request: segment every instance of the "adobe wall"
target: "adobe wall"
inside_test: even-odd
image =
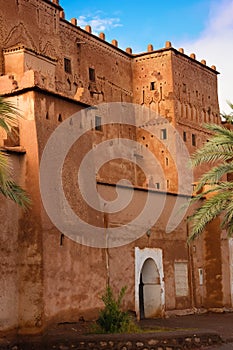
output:
[[[10,328],[18,327],[19,287],[19,270],[18,268],[20,263],[19,238],[19,221],[22,216],[22,211],[18,208],[16,204],[11,201],[1,197],[0,208],[0,230],[1,234],[0,247],[1,264],[0,265],[0,330],[6,330]],[[25,156],[17,154],[9,154],[10,161],[14,170],[14,179],[23,186],[24,184],[25,160]]]
[[[186,146],[191,154],[205,143],[212,134],[206,130],[201,126],[205,123],[213,123],[220,124],[221,120],[219,115],[219,111],[217,91],[217,74],[215,66],[206,67],[205,59],[198,63],[195,54],[191,54],[189,58],[184,56],[182,48],[179,52],[175,50],[172,53],[172,69],[174,96],[174,111],[176,118],[175,127],[180,133]],[[200,175],[208,169],[208,165],[202,165],[201,168],[194,169],[195,182],[200,176]]]
[[[186,144],[191,153],[209,137],[199,124],[203,121],[217,121],[218,109],[216,73],[213,68],[204,68],[205,64],[186,57],[166,44],[166,48],[153,52],[153,48],[149,47],[148,53],[133,56],[108,43],[92,35],[89,28],[85,31],[77,27],[74,19],[71,24],[63,18],[62,10],[55,2],[30,0],[9,1],[8,7],[0,0],[0,50],[4,49],[1,68],[0,87],[1,94],[14,94],[13,99],[26,118],[20,122],[20,146],[25,148],[26,154],[23,159],[14,157],[15,166],[33,202],[30,214],[21,212],[18,222],[13,203],[7,204],[10,221],[2,221],[4,240],[1,252],[6,268],[3,272],[3,316],[0,324],[7,328],[20,327],[21,331],[40,331],[47,322],[76,320],[80,317],[93,318],[101,304],[100,296],[104,291],[108,276],[115,291],[127,284],[128,288],[124,304],[125,309],[134,310],[135,276],[135,247],[142,249],[155,247],[163,251],[166,311],[190,308],[194,306],[202,307],[230,305],[229,285],[225,278],[229,271],[221,266],[229,260],[220,249],[221,238],[219,230],[214,226],[209,227],[205,236],[197,241],[191,248],[186,245],[188,226],[184,220],[171,234],[165,234],[165,228],[176,198],[169,193],[162,215],[151,230],[150,235],[145,234],[134,243],[109,250],[88,247],[74,242],[60,233],[50,221],[41,202],[39,183],[39,165],[46,142],[53,131],[66,119],[83,108],[100,102],[132,102],[149,107],[153,111],[162,115],[181,133],[186,132]],[[94,146],[102,142],[108,137],[123,137],[138,141],[158,157],[170,186],[169,191],[176,193],[178,180],[175,165],[165,145],[172,147],[172,138],[163,144],[159,141],[160,129],[165,127],[162,122],[155,134],[157,138],[156,143],[151,133],[132,127],[123,127],[119,124],[104,127],[102,131],[90,132],[72,146],[72,151],[67,155],[62,176],[64,190],[68,201],[75,213],[91,224],[102,227],[106,224],[104,214],[98,214],[83,201],[77,186],[77,170],[80,162],[75,155],[83,156]],[[124,174],[137,188],[132,205],[127,208],[125,213],[110,215],[108,225],[112,226],[131,221],[143,206],[147,192],[141,189],[149,187],[157,197],[155,184],[162,182],[161,178],[147,179],[141,170],[130,162],[118,160],[107,164],[97,175],[98,187],[104,189],[106,197],[115,195],[115,189],[109,185],[116,183]],[[199,268],[204,270],[204,285],[199,285]],[[188,287],[183,291],[179,284],[188,277]],[[188,271],[187,275],[178,276],[180,266]],[[196,146],[192,145],[192,134],[196,134]],[[140,121],[148,123],[153,114],[147,113],[148,119]],[[1,206],[1,215],[6,216],[6,209]],[[11,292],[6,295],[4,286],[10,287]],[[107,269],[107,255],[109,259],[109,273]],[[210,240],[215,236],[215,244]],[[163,184],[162,191],[168,188]],[[13,312],[17,307],[18,313]]]
[[[60,18],[60,12],[61,8],[50,2],[30,0],[31,1],[20,0],[16,2],[12,0],[9,1],[9,6],[5,6],[2,0],[0,16],[1,20],[1,38],[0,47],[5,49],[20,44],[36,53],[43,55],[48,58],[55,60],[56,64],[55,75],[55,86],[54,90],[58,92],[88,104],[94,104],[106,101],[125,101],[129,102],[132,100],[131,59],[130,55],[99,38],[94,36],[62,18]],[[11,65],[4,66],[2,56],[2,67],[1,71],[6,74],[18,74],[18,66],[15,70],[11,69]],[[33,69],[43,76],[43,70],[31,60],[26,65],[26,70]],[[89,68],[94,69],[94,78],[89,78]],[[69,61],[70,67],[65,67],[65,59]],[[49,78],[44,75],[44,79]]]
[[[172,67],[171,60],[171,52],[168,50],[160,50],[157,52],[150,52],[136,56],[133,60],[133,102],[137,104],[144,105],[148,107],[157,114],[165,117],[174,122],[174,104],[172,99],[173,95]]]
[[[150,237],[145,234],[133,243],[108,250],[88,247],[74,242],[66,237],[61,238],[61,234],[49,221],[43,233],[44,277],[44,308],[46,322],[74,321],[80,318],[91,319],[96,318],[98,309],[102,307],[101,295],[103,295],[108,278],[116,295],[124,285],[127,289],[123,305],[125,309],[135,311],[134,301],[135,297],[135,247],[142,249],[149,247],[155,247],[163,250],[164,259],[166,312],[169,310],[191,308],[190,290],[187,296],[183,297],[175,296],[174,262],[182,262],[189,263],[186,241],[187,233],[183,223],[176,231],[169,235],[164,233],[164,221],[160,220],[152,229]],[[146,192],[136,191],[135,198],[131,207],[123,213],[109,216],[108,226],[113,228],[116,222],[118,226],[132,220],[138,210],[138,203],[144,202]],[[112,196],[115,192],[114,188],[98,184],[100,193],[104,190],[105,195]],[[163,213],[164,217],[171,211],[172,204],[168,203]],[[174,238],[176,242],[176,249],[174,249]]]

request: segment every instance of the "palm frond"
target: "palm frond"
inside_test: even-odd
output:
[[[4,195],[5,197],[9,198],[19,205],[25,209],[30,207],[31,202],[25,190],[20,187],[20,186],[16,184],[12,177],[12,170],[9,158],[6,154],[0,151],[0,193]],[[6,100],[4,97],[0,96],[0,127],[7,133],[13,136],[17,134],[16,126],[18,126],[18,118],[22,117],[19,111],[16,106],[12,103]]]
[[[10,166],[8,160],[8,155],[5,153],[0,151],[0,175],[6,172],[8,173],[10,170]]]
[[[18,125],[18,118],[22,117],[18,109],[12,102],[8,101],[4,98],[1,95],[0,97],[0,127],[4,129],[7,133],[10,133],[12,128]]]
[[[233,145],[227,145],[221,146],[223,145],[217,145],[209,143],[207,143],[200,149],[196,150],[196,151],[191,157],[191,166],[195,167],[203,163],[213,163],[220,160],[225,161],[230,160],[232,159],[233,149]]]
[[[228,123],[233,124],[233,105],[229,100],[227,100],[227,104],[228,104],[232,111],[232,112],[228,113],[223,112],[223,113],[220,114],[222,118],[223,117],[227,122]]]
[[[197,193],[200,189],[202,189],[204,185],[216,185],[223,176],[227,174],[233,173],[233,162],[227,163],[224,162],[224,163],[214,167],[207,172],[200,178],[197,186],[196,189]],[[216,191],[216,186],[215,189]]]
[[[230,232],[229,231],[231,224],[233,221],[233,201],[230,201],[227,206],[225,210],[225,215],[221,225],[222,228],[227,228],[228,234],[228,236]]]
[[[218,162],[208,171],[202,175],[196,188],[197,191],[204,189],[201,193],[190,199],[191,204],[202,201],[201,205],[194,212],[189,219],[192,224],[192,229],[188,240],[191,241],[203,232],[207,224],[213,220],[222,213],[224,214],[221,227],[226,229],[229,236],[233,235],[233,182],[227,181],[221,181],[222,177],[233,172],[233,131],[226,128],[220,125],[214,124],[206,124],[203,126],[213,134],[213,135],[210,139],[201,149],[197,150],[191,158],[191,165],[194,167],[204,163],[209,163]],[[229,115],[221,114],[229,123],[233,124],[233,104],[228,101],[228,105],[231,107],[232,111]],[[206,185],[210,185],[205,190],[204,186]]]
[[[31,204],[31,201],[28,196],[27,192],[18,185],[12,180],[10,180],[8,179],[4,184],[4,186],[0,185],[0,193],[2,193],[5,197],[10,199],[13,200],[13,201],[24,209],[26,209],[30,208]]]
[[[12,178],[12,176],[11,171],[12,173],[11,165],[9,161],[9,157],[4,153],[0,151],[0,193],[4,195],[5,197],[9,198],[19,205],[24,209],[26,209],[30,207],[31,201],[28,196],[25,190],[20,187],[20,186],[16,184]]]
[[[192,227],[190,235],[188,239],[189,242],[192,241],[203,232],[207,224],[217,217],[220,213],[226,209],[230,201],[232,201],[232,193],[227,191],[228,192],[220,192],[206,200],[203,203],[199,208],[197,208],[193,215],[190,216],[188,220],[192,222]]]
[[[221,125],[217,124],[204,123],[203,125],[204,127],[205,128],[217,134],[212,136],[214,137],[212,138],[220,136],[218,135],[223,135],[229,138],[229,140],[231,140],[233,136],[233,132],[225,127]]]

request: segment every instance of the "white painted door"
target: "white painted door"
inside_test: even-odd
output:
[[[161,315],[162,308],[161,301],[161,291],[160,278],[157,266],[153,259],[149,258],[144,262],[141,273],[141,279],[143,290],[141,297],[142,299],[140,304],[144,311],[140,313],[142,317],[148,318],[152,318]]]

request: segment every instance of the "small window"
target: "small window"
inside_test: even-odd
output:
[[[160,189],[160,183],[158,181],[156,184],[155,182],[155,187],[156,189]]]
[[[169,162],[168,156],[167,158],[166,156],[165,161],[166,166],[168,166]]]
[[[71,74],[71,60],[67,58],[64,58],[64,68],[65,72]]]
[[[161,129],[161,135],[160,136],[162,140],[168,139],[167,138],[167,129]]]
[[[58,121],[61,122],[62,122],[62,116],[60,112],[58,116]]]
[[[203,269],[202,268],[198,268],[199,281],[199,285],[203,285],[204,284],[203,277]]]
[[[91,68],[89,68],[89,79],[91,82],[95,82],[95,69]]]
[[[187,139],[187,135],[185,131],[183,131],[183,141],[185,141],[186,143]]]
[[[192,146],[196,146],[196,135],[194,134],[192,134]]]
[[[151,82],[150,85],[150,90],[155,90],[155,82]]]
[[[60,246],[63,246],[64,240],[64,234],[61,234],[60,239]]]
[[[168,179],[167,181],[167,189],[169,189],[170,185],[170,181]]]
[[[160,87],[160,97],[162,100],[163,96],[163,89],[161,85]]]
[[[186,84],[183,83],[183,93],[186,93],[187,89],[186,91]]]
[[[97,116],[95,116],[95,130],[100,131],[102,131],[101,117]]]

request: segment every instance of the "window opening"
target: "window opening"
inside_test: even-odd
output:
[[[95,82],[95,69],[91,68],[89,68],[89,79],[91,82]]]
[[[64,58],[64,68],[65,72],[71,74],[71,60],[67,58]]]
[[[168,139],[167,138],[167,129],[161,129],[161,135],[160,136],[162,140]]]
[[[101,117],[97,116],[95,116],[95,130],[100,131],[102,131]]]

